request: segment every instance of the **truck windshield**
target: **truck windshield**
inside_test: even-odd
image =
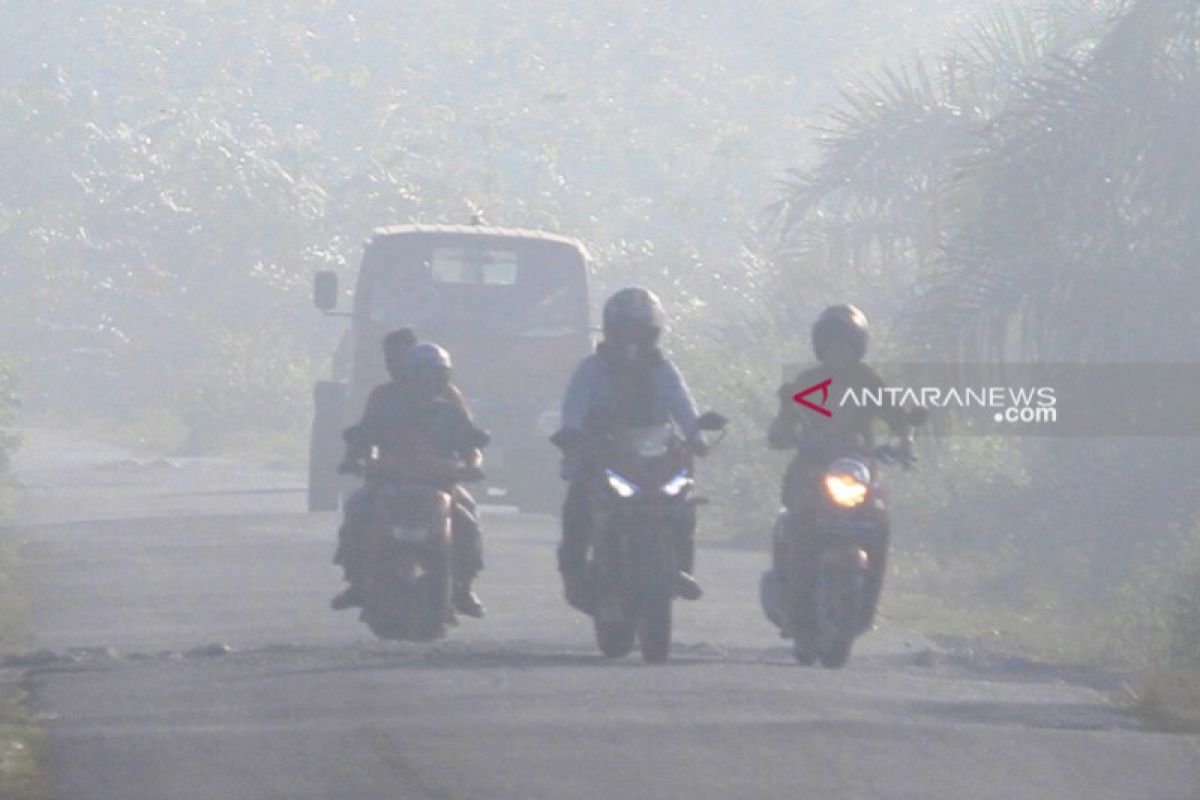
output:
[[[503,243],[479,242],[426,242],[423,247],[417,242],[381,255],[360,286],[364,311],[375,325],[393,328],[411,324],[431,336],[458,335],[544,337],[587,331],[586,271],[576,250],[534,242]]]
[[[519,261],[518,256],[514,251],[455,247],[441,247],[433,249],[431,261],[431,278],[436,283],[459,284],[477,284],[509,286],[517,283]]]

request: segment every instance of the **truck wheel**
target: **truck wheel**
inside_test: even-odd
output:
[[[341,443],[341,431],[346,388],[344,384],[336,382],[318,382],[314,391],[315,409],[311,433],[308,484],[308,511],[336,511],[339,505],[342,483],[337,468]]]

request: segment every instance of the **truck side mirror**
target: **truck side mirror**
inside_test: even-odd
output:
[[[317,271],[314,277],[313,298],[314,306],[323,311],[332,311],[337,307],[339,296],[338,276],[336,272],[329,270]]]

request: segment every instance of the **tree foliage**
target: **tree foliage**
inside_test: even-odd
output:
[[[8,360],[0,359],[0,492],[2,492],[2,486],[9,478],[10,459],[13,452],[19,444],[20,438],[16,432],[19,403],[16,392],[16,381],[15,372]]]
[[[30,402],[126,411],[147,405],[174,405],[216,360],[238,351],[257,364],[270,360],[248,344],[285,351],[297,364],[317,362],[335,334],[306,308],[306,283],[316,268],[353,269],[361,240],[375,226],[407,221],[459,221],[478,209],[492,222],[550,229],[583,237],[598,258],[601,289],[633,279],[669,293],[683,320],[676,330],[727,347],[754,337],[765,280],[756,251],[759,208],[775,173],[808,147],[798,133],[803,117],[828,98],[836,78],[894,48],[934,40],[977,0],[921,3],[905,9],[886,2],[770,2],[743,9],[714,1],[644,5],[618,0],[584,8],[561,3],[382,2],[378,0],[267,0],[246,5],[219,0],[165,4],[136,0],[42,3],[19,0],[0,6],[0,161],[7,179],[0,191],[0,275],[5,279],[3,342],[31,355]],[[290,369],[275,371],[283,380],[271,404],[291,409],[308,391]],[[263,411],[243,409],[233,417],[261,419]]]

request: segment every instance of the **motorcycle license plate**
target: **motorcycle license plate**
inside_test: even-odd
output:
[[[401,543],[418,543],[424,541],[426,534],[426,529],[423,527],[413,527],[396,525],[391,527],[391,535],[394,540]]]
[[[836,520],[829,520],[823,527],[827,530],[829,534],[838,538],[857,537],[868,537],[873,531],[872,527],[856,521]]]

